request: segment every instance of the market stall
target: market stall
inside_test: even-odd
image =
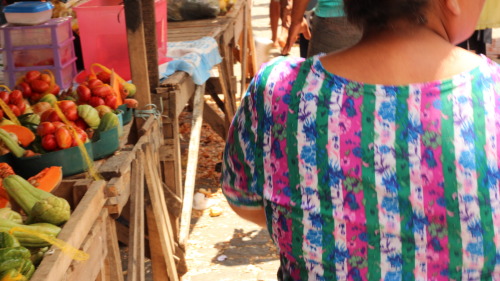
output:
[[[205,84],[195,85],[191,77],[179,71],[161,81],[158,67],[162,58],[157,45],[146,42],[157,42],[159,17],[150,17],[158,8],[158,1],[125,0],[124,5],[130,72],[130,76],[137,94],[131,99],[130,83],[120,77],[119,73],[97,64],[98,71],[94,72],[94,65],[82,72],[76,72],[70,18],[49,19],[32,25],[2,27],[5,40],[2,51],[7,53],[6,75],[12,88],[7,91],[10,98],[0,102],[3,117],[21,127],[24,123],[16,119],[25,113],[39,120],[28,129],[33,131],[34,136],[30,143],[23,143],[26,134],[13,141],[2,140],[13,145],[5,148],[12,154],[15,172],[27,178],[46,167],[61,166],[63,179],[47,192],[67,203],[68,219],[58,224],[57,240],[48,237],[46,242],[53,245],[45,253],[31,280],[124,280],[119,249],[119,242],[128,245],[127,280],[145,280],[144,262],[146,255],[151,258],[154,280],[177,280],[186,271],[183,253],[188,233],[201,124],[204,117],[221,135],[225,134],[236,107],[236,82],[233,66],[237,58],[241,58],[243,77],[250,76],[254,67],[252,50],[248,17],[249,5],[245,0],[238,1],[228,13],[215,19],[169,24],[169,37],[172,41],[195,40],[200,36],[209,36],[217,42],[223,62],[216,67],[218,74]],[[186,181],[182,183],[182,177],[177,117],[191,99],[194,114]],[[226,116],[222,118],[203,102],[206,87]],[[21,213],[25,224],[30,224],[30,212],[11,197],[7,198],[14,210]],[[40,124],[58,122],[56,130],[64,127],[63,133],[49,132],[54,125]],[[45,62],[40,53],[47,48],[52,56]],[[110,107],[112,112],[101,112],[100,106]],[[12,96],[21,94],[22,103]],[[97,138],[90,137],[89,132],[96,132]],[[70,1],[67,5],[76,5],[79,1]],[[34,40],[33,34],[40,36],[40,40]],[[86,127],[78,129],[76,123]],[[247,79],[242,79],[242,89]],[[29,40],[22,37],[31,34]],[[105,82],[99,74],[108,78]],[[51,80],[44,80],[47,75]]]
[[[2,133],[3,166],[12,165],[15,175],[3,174],[6,189],[9,196],[3,193],[2,204],[13,207],[12,214],[19,212],[19,226],[33,226],[30,205],[14,191],[19,185],[26,189],[23,195],[27,195],[48,184],[42,181],[16,183],[8,177],[28,178],[46,168],[59,167],[59,172],[50,183],[50,190],[43,191],[65,208],[52,215],[56,217],[64,215],[65,219],[45,228],[25,233],[14,230],[12,240],[23,238],[21,246],[31,248],[35,245],[25,241],[27,236],[44,248],[43,259],[34,272],[30,268],[3,272],[17,278],[22,274],[34,280],[124,280],[120,254],[116,217],[125,216],[131,231],[121,236],[127,238],[130,253],[127,279],[132,280],[144,280],[145,238],[146,223],[143,215],[148,211],[149,240],[161,245],[162,255],[168,267],[163,268],[171,280],[178,280],[172,248],[172,235],[166,232],[170,222],[163,214],[167,214],[160,177],[158,150],[163,141],[161,123],[157,117],[144,111],[136,119],[133,108],[149,103],[149,86],[137,94],[136,99],[129,99],[135,90],[144,87],[145,83],[137,83],[137,87],[119,77],[117,72],[104,70],[99,64],[95,73],[76,74],[74,62],[73,38],[69,17],[50,20],[50,16],[37,24],[17,26],[12,24],[2,27],[3,49],[8,59],[5,71],[10,88],[3,86],[3,95],[1,103],[2,125],[7,132]],[[33,266],[25,256],[22,264]],[[18,133],[15,140],[9,133]],[[34,222],[46,222],[45,217]],[[47,236],[49,229],[54,231]]]

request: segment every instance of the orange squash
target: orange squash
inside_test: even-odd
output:
[[[3,179],[7,177],[8,176],[13,175],[15,174],[12,168],[9,164],[5,163],[0,163],[0,208],[3,208],[9,205],[9,198],[3,186]]]
[[[47,192],[51,192],[53,190],[58,187],[62,180],[62,167],[58,166],[53,166],[45,168],[36,175],[29,178],[27,181],[37,188],[43,190]]]
[[[30,145],[35,139],[35,134],[28,128],[20,125],[10,124],[8,125],[4,125],[0,126],[0,128],[1,128],[6,131],[12,133],[16,135],[18,139],[18,142],[24,147],[26,147]]]

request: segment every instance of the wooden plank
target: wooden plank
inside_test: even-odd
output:
[[[148,75],[148,71],[146,46],[142,10],[142,4],[147,1],[154,3],[154,0],[124,0],[124,5],[129,53],[132,80],[137,88],[137,93],[135,96],[139,104],[139,109],[151,103],[150,94],[150,83]],[[138,127],[142,126],[143,121],[142,119],[137,119]]]
[[[176,195],[166,184],[163,184],[163,189],[165,196],[166,203],[169,208],[169,211],[172,216],[178,219],[181,215],[182,206],[182,202],[181,198]]]
[[[161,236],[158,227],[156,223],[156,216],[151,205],[152,204],[146,204],[146,217],[148,229],[148,237],[149,245],[152,270],[153,280],[156,281],[160,281],[169,280],[167,270],[167,265],[162,248],[157,245],[161,245]]]
[[[105,220],[106,231],[107,235],[105,236],[108,253],[105,259],[104,266],[108,269],[106,272],[106,279],[112,281],[122,281],[124,280],[123,276],[121,259],[115,223],[114,219],[108,216],[107,216]]]
[[[219,73],[221,73],[222,74],[218,77],[221,79],[221,84],[223,92],[224,98],[224,103],[225,109],[224,107],[225,117],[225,127],[229,127],[230,124],[235,113],[235,105],[233,105],[233,93],[232,93],[230,88],[228,88],[227,78],[228,76],[228,72],[224,63],[222,63],[218,66],[219,68]]]
[[[225,125],[224,119],[219,116],[212,108],[212,107],[205,102],[204,105],[203,114],[203,118],[206,123],[210,125],[213,130],[220,136],[224,139],[226,139],[226,133],[228,129]]]
[[[137,158],[132,163],[132,174],[131,179],[132,193],[130,197],[130,218],[129,239],[128,272],[127,277],[127,281],[142,281],[145,277],[145,269],[144,264],[145,256],[144,249],[145,245],[144,238],[144,226],[145,228],[144,215],[145,208],[144,205],[144,157],[142,152],[137,152]]]
[[[106,160],[100,167],[98,171],[101,176],[106,180],[111,180],[109,179],[119,177],[123,174],[127,173],[130,169],[130,164],[136,155],[131,151],[120,151],[118,153],[106,159]]]
[[[187,241],[191,218],[192,205],[194,192],[195,182],[198,160],[198,155],[201,131],[203,120],[204,97],[205,87],[204,85],[197,87],[193,103],[193,113],[189,145],[184,188],[184,193],[180,225],[179,244],[183,246]]]
[[[117,221],[116,224],[118,241],[128,246],[129,244],[130,237],[129,236],[129,232],[130,228],[127,226]],[[132,200],[132,197],[131,198]]]
[[[248,36],[248,45],[249,51],[248,55],[249,59],[249,65],[246,70],[246,77],[254,77],[256,74],[258,70],[258,65],[257,67],[255,48],[255,43],[253,35],[252,27],[251,23],[250,25],[249,23],[247,32]]]
[[[152,161],[153,157],[150,144],[146,144],[142,147],[145,154],[145,175],[148,193],[152,204],[152,215],[154,215],[154,219],[158,232],[160,242],[158,247],[158,244],[154,244],[157,248],[161,248],[162,254],[168,275],[170,281],[179,281],[174,258],[174,247],[172,227],[171,226],[169,217],[167,216],[168,212],[158,171],[158,165]],[[157,262],[152,259],[153,263]],[[148,222],[148,230],[150,225]],[[150,245],[152,242],[150,239]]]
[[[104,260],[107,255],[108,251],[106,244],[106,239],[107,235],[105,222],[108,215],[106,210],[103,209],[86,238],[82,243],[81,250],[89,254],[90,258],[86,261],[72,261],[70,268],[64,275],[64,280],[71,281],[82,281],[95,280],[102,269]]]
[[[79,248],[82,242],[87,235],[100,213],[105,202],[104,189],[105,181],[94,181],[87,192],[62,229],[58,237],[69,245]],[[64,253],[59,249],[54,246],[50,248],[55,252],[51,255],[45,256],[35,273],[31,279],[35,281],[57,280],[61,280],[72,261],[71,257]]]
[[[161,80],[160,86],[161,87],[157,88],[157,93],[161,95],[165,89],[169,87],[170,86],[175,87],[179,87],[177,86],[181,84],[187,79],[191,79],[187,73],[183,71],[179,71],[174,73],[170,76],[166,78]],[[173,90],[178,89],[176,88]]]
[[[158,59],[157,35],[156,28],[156,20],[155,1],[141,1],[142,7],[142,15],[144,31],[144,37],[146,49],[147,65],[148,71],[149,89],[148,93],[152,93],[157,86],[159,82]],[[163,11],[164,14],[167,11]]]
[[[241,54],[242,54],[241,69],[241,84],[240,93],[245,93],[246,89],[246,80],[248,58],[248,34],[249,16],[250,18],[249,12],[246,5],[245,4],[242,10],[242,25],[243,25],[241,34],[236,31],[235,30],[235,34],[237,38],[240,36],[242,37]]]

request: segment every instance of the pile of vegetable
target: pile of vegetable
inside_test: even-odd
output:
[[[50,71],[29,71],[19,79],[13,91],[5,86],[0,86],[0,156],[10,153],[15,157],[21,158],[47,154],[51,152],[66,149],[96,140],[100,132],[104,132],[119,126],[118,107],[124,103],[129,108],[137,108],[137,102],[133,97],[136,90],[133,84],[125,81],[112,71],[101,65],[97,65],[101,70],[96,73],[92,71],[75,87],[61,91]],[[7,163],[0,162],[0,281],[17,280],[29,280],[50,245],[49,241],[57,237],[63,224],[70,218],[71,212],[70,205],[66,200],[51,193],[61,182],[63,173],[62,167],[48,167],[42,170],[36,175],[26,179],[16,174],[23,167],[12,167]]]
[[[96,64],[100,71],[92,72],[84,77],[79,77],[82,81],[77,85],[75,91],[71,88],[61,92],[50,71],[28,71],[24,76],[20,77],[13,92],[6,87],[0,93],[0,156],[10,152],[17,157],[28,157],[74,147],[80,143],[84,143],[95,140],[96,132],[112,129],[119,124],[117,107],[125,103],[128,108],[136,108],[138,104],[133,97],[136,91],[135,85],[125,81],[113,72],[104,66]]]
[[[61,230],[60,226],[68,220],[71,214],[70,205],[66,200],[40,188],[36,187],[27,180],[13,173],[6,163],[1,163],[2,179],[0,196],[6,196],[11,203],[19,206],[21,214],[8,207],[0,208],[0,280],[29,280],[50,245],[49,240],[57,237]],[[32,182],[37,183],[47,176],[51,179],[57,178],[56,187],[61,181],[60,167],[54,167],[55,171],[50,169],[44,170],[42,175],[33,179]],[[48,187],[42,184],[40,187],[50,190],[56,186]],[[59,176],[56,175],[59,170]]]

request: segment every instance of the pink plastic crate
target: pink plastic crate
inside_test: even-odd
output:
[[[4,69],[7,86],[14,87],[18,78],[28,71],[35,70],[43,70],[47,69],[52,71],[55,77],[57,84],[63,89],[69,88],[72,84],[73,77],[76,76],[76,59],[73,42],[74,38],[72,34],[71,25],[71,17],[60,18],[52,19],[42,24],[31,26],[20,26],[7,24],[0,27],[0,33],[2,36],[2,47],[0,50],[4,58]]]
[[[73,37],[71,26],[71,21],[64,17],[62,18],[53,19],[43,24],[32,26],[24,26],[6,25],[2,37],[9,36],[10,38],[10,44],[12,47],[23,46],[34,46],[45,45],[60,44]]]
[[[89,70],[92,64],[99,63],[111,69],[111,67],[114,71],[127,81],[131,78],[125,20],[125,14],[123,4],[123,0],[91,0],[73,8],[77,15],[79,28],[84,65],[85,69]],[[167,52],[167,4],[166,0],[155,1],[155,11],[158,53],[158,59],[160,65],[168,60],[166,56]]]
[[[76,69],[75,64],[73,59],[73,62],[62,68],[52,66],[40,68],[36,68],[36,70],[50,70],[54,74],[57,84],[60,85],[61,89],[67,89],[72,85],[74,77],[76,76]],[[25,70],[21,70],[13,72],[9,72],[9,78],[12,77],[12,81],[14,81],[14,83],[7,85],[12,88],[16,81],[25,74],[28,70],[35,70],[35,68],[25,68]]]
[[[13,50],[11,54],[13,61],[15,68],[21,67],[42,66],[47,66],[64,65],[75,58],[73,42],[70,41],[65,44],[55,49],[51,48],[27,49]],[[60,61],[57,65],[56,60],[59,59]]]

